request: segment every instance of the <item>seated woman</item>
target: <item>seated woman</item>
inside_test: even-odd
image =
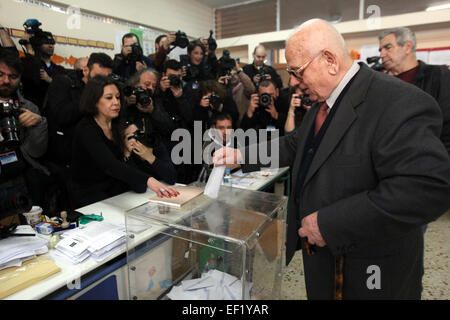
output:
[[[160,197],[168,197],[177,196],[178,192],[173,188],[165,185],[149,175],[123,163],[121,131],[123,127],[121,116],[122,97],[118,86],[113,79],[102,76],[96,76],[87,83],[81,98],[80,109],[84,116],[77,126],[75,132],[73,144],[72,175],[72,194],[74,205],[77,208],[117,195],[131,189],[136,192],[143,193],[149,188]]]
[[[124,145],[123,151],[125,163],[140,170],[141,171],[149,174],[159,180],[161,180],[171,185],[175,184],[176,180],[176,171],[165,145],[155,137],[139,129],[137,125],[128,121],[122,134],[123,134]]]

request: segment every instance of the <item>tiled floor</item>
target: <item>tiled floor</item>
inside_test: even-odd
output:
[[[424,290],[422,296],[422,300],[446,300],[450,299],[450,261],[449,257],[450,253],[450,211],[428,226],[428,230],[425,234],[425,274],[423,280]],[[281,294],[281,299],[286,300],[302,300],[306,299],[306,294],[304,280],[301,251],[297,252],[289,266],[284,270]]]

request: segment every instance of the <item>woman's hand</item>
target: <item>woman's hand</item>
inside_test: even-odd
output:
[[[180,194],[179,193],[175,188],[168,186],[160,182],[152,177],[150,177],[147,182],[147,186],[159,196],[157,197],[164,198],[169,198],[176,197]]]
[[[155,162],[156,158],[154,154],[153,153],[153,149],[146,146],[140,142],[135,140],[131,143],[132,151],[144,160],[148,161],[151,165]]]

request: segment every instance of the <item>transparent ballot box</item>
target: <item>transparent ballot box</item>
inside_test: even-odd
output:
[[[150,202],[126,212],[127,241],[127,259],[129,290],[128,294],[131,299],[213,300],[251,300],[279,299],[282,277],[282,270],[285,260],[285,225],[287,197],[261,192],[244,190],[222,186],[217,199],[212,199],[202,194],[180,207]],[[204,184],[193,184],[200,189]]]

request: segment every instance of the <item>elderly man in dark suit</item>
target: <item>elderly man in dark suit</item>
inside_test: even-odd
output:
[[[450,159],[439,137],[442,125],[439,105],[428,95],[411,85],[384,74],[374,72],[366,66],[352,61],[342,37],[333,26],[322,20],[314,19],[303,23],[286,44],[286,57],[292,83],[319,103],[307,113],[301,126],[294,135],[279,139],[279,153],[272,149],[272,154],[279,154],[279,166],[291,165],[293,181],[288,210],[287,251],[287,264],[291,260],[296,250],[302,249],[308,299],[420,299],[421,293],[423,236],[421,226],[436,219],[448,209],[450,204]],[[246,160],[248,155],[239,150],[221,149],[214,156],[215,165],[227,162]]]

